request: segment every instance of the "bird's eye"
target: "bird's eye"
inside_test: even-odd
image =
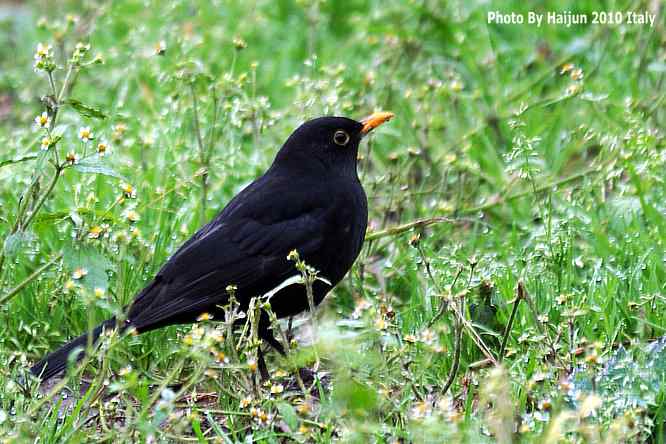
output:
[[[344,146],[349,142],[350,138],[348,134],[344,131],[343,130],[339,130],[335,132],[333,139],[336,144],[340,146]]]

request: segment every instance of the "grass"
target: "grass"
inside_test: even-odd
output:
[[[123,0],[99,5],[72,1],[2,5],[0,43],[0,262],[0,437],[7,442],[290,442],[643,442],[663,442],[664,388],[653,342],[664,335],[666,210],[664,130],[664,14],[659,2],[544,2],[536,11],[650,11],[658,14],[653,27],[636,25],[541,26],[487,24],[485,2],[390,1],[302,2],[163,2]],[[363,252],[350,274],[317,310],[315,336],[306,317],[295,320],[296,345],[287,360],[268,354],[273,378],[266,386],[257,382],[251,312],[244,332],[232,334],[228,320],[165,329],[136,337],[108,337],[87,363],[56,386],[40,389],[24,376],[28,367],[47,352],[122,309],[182,242],[267,166],[284,139],[304,119],[329,113],[361,118],[377,108],[397,115],[363,146],[360,174],[369,198],[370,230]],[[493,9],[526,13],[531,6],[509,0],[493,4]],[[636,384],[610,388],[610,371],[618,368]],[[33,55],[39,41],[53,46],[36,70]],[[34,117],[48,114],[47,130],[35,128]],[[78,130],[89,126],[95,140],[82,141]],[[52,139],[48,150],[39,149],[45,135]],[[105,156],[98,155],[100,141],[107,144]]]

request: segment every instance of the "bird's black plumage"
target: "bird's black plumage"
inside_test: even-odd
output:
[[[367,226],[368,213],[366,196],[357,175],[357,158],[359,142],[366,133],[392,116],[381,112],[361,122],[341,117],[322,117],[304,123],[288,138],[268,170],[231,200],[218,216],[202,228],[178,249],[128,307],[126,320],[118,327],[122,330],[132,327],[139,333],[169,325],[195,322],[202,313],[207,312],[221,317],[221,307],[228,303],[228,285],[236,286],[236,298],[245,309],[253,297],[265,294],[299,273],[287,258],[290,251],[297,250],[301,258],[329,282],[317,280],[313,286],[315,303],[321,302],[327,292],[343,278],[360,252]],[[280,317],[298,314],[308,308],[304,285],[296,283],[282,289],[271,298],[272,310]],[[32,367],[31,372],[46,380],[64,369],[70,352],[88,343],[88,337],[84,334],[43,359]],[[93,343],[105,328],[112,328],[117,324],[114,318],[103,323],[92,332]],[[259,334],[273,345],[279,347],[264,321]]]

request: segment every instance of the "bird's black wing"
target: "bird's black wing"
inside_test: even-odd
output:
[[[288,253],[295,248],[304,258],[314,253],[321,247],[328,222],[335,209],[330,195],[313,190],[279,177],[264,176],[240,193],[212,222],[205,226],[178,250],[161,269],[153,281],[134,300],[127,317],[134,327],[145,330],[173,323],[192,320],[201,313],[213,310],[215,306],[226,302],[228,284],[238,287],[239,298],[249,299],[271,290],[296,273],[293,262],[287,260]]]

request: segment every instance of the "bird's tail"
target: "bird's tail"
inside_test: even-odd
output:
[[[81,360],[84,356],[85,349],[88,343],[88,332],[71,341],[55,351],[49,354],[33,366],[30,370],[32,374],[44,381],[54,376],[66,368],[69,360],[69,357],[72,352],[76,353],[76,361]],[[91,331],[92,340],[91,343],[96,344],[100,335],[106,330],[115,328],[117,323],[115,317],[103,322]]]

